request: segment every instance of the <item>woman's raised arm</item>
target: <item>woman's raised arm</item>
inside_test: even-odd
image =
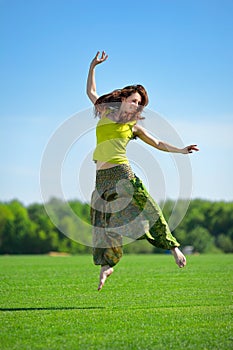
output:
[[[95,66],[107,60],[108,56],[103,50],[100,58],[98,57],[100,53],[101,52],[97,52],[96,56],[95,56],[90,65],[89,73],[88,74],[86,90],[88,96],[92,103],[94,104],[98,98],[98,95],[96,90],[95,73]]]

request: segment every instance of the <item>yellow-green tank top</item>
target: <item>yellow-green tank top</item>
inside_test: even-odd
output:
[[[136,121],[126,122],[128,123],[122,123],[116,122],[110,119],[105,116],[103,116],[99,121],[96,128],[96,135],[97,145],[94,151],[93,156],[94,161],[108,162],[112,163],[119,164],[129,163],[128,159],[126,155],[126,147],[128,143],[134,136],[132,131],[133,127],[136,123]]]

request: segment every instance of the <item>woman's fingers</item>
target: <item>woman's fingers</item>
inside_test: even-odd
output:
[[[100,58],[99,56],[100,52],[98,51],[94,59],[95,59],[96,63],[101,63],[107,59],[108,57],[108,55],[106,55],[105,51],[102,51]]]
[[[199,148],[198,150],[197,145],[191,145],[187,147],[188,152],[191,153],[193,152],[191,151],[199,151]]]
[[[108,57],[108,55],[106,55],[105,51],[102,51],[101,59],[100,57],[101,62],[105,61]]]
[[[100,52],[98,51],[95,57],[95,59],[99,59],[98,58]]]
[[[192,151],[199,151],[199,147],[198,149],[197,145],[191,145],[187,146],[181,150],[181,153],[185,154],[192,153],[194,152]]]

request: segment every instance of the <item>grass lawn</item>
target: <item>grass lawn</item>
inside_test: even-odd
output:
[[[211,255],[189,256],[187,266],[183,269],[177,268],[171,255],[125,255],[113,274],[107,281],[102,291],[97,291],[99,268],[93,265],[91,256],[54,257],[46,256],[0,256],[0,274],[1,280],[0,293],[0,349],[21,349],[55,349],[107,350],[136,349],[148,350],[167,349],[233,349],[232,309],[233,255]]]

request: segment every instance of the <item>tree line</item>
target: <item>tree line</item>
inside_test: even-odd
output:
[[[79,233],[91,243],[90,208],[89,203],[83,203],[77,200],[67,202],[68,206],[58,199],[53,198],[46,204],[47,212],[42,204],[35,203],[25,207],[19,200],[13,200],[9,202],[0,202],[0,254],[43,254],[51,252],[63,252],[74,254],[90,253],[92,248],[81,241],[80,244]],[[174,236],[181,242],[182,246],[192,246],[194,251],[200,253],[233,253],[233,202],[215,202],[199,199],[195,199],[190,202],[187,211],[183,219],[173,231]],[[177,203],[171,200],[167,200],[166,202],[161,204],[165,218],[169,221],[169,217],[175,222],[183,209],[185,202],[181,200]],[[130,253],[160,253],[162,251],[152,246],[145,240],[141,240],[125,245],[124,251]],[[65,236],[62,232],[69,232],[69,238]],[[76,217],[82,219],[77,222]],[[49,208],[50,215],[47,214]],[[75,214],[71,216],[71,212]]]

